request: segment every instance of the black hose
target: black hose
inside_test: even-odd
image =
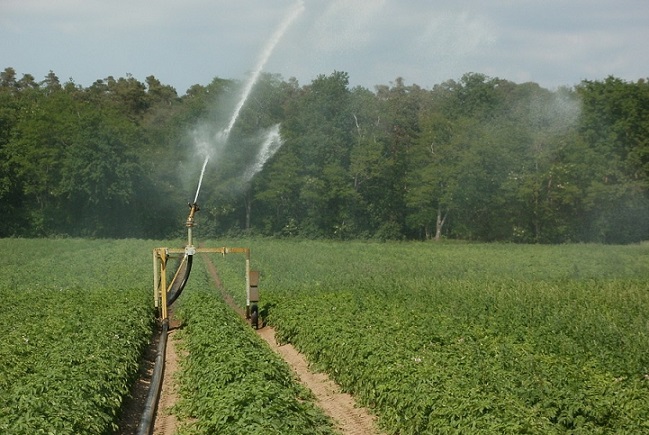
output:
[[[138,429],[137,435],[149,435],[153,432],[154,421],[163,379],[167,338],[168,332],[168,319],[164,319],[162,325],[162,331],[160,337],[154,369],[146,401]],[[180,295],[186,284],[191,271],[193,256],[187,254],[181,263],[174,279],[167,294],[167,307],[171,306]]]
[[[169,290],[167,294],[167,307],[171,306],[180,295],[182,292],[186,284],[191,271],[193,255],[186,255],[186,261],[183,261],[180,266],[180,270],[176,272],[176,277],[172,283]]]
[[[138,428],[137,435],[150,435],[153,430],[155,416],[163,379],[165,360],[166,347],[168,331],[168,319],[164,319],[163,322],[154,369],[143,413]]]

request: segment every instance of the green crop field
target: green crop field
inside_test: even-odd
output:
[[[249,246],[252,250],[252,267],[261,271],[261,312],[276,329],[280,340],[293,342],[310,360],[379,416],[379,423],[388,434],[434,433],[649,433],[649,243],[625,246],[580,245],[538,246],[492,244],[323,242],[253,239],[204,243],[211,246]],[[136,240],[39,240],[3,239],[0,246],[5,255],[0,267],[0,326],[3,330],[0,348],[0,433],[111,433],[122,402],[137,372],[139,358],[153,331],[151,248],[158,246],[182,246],[181,241],[163,242]],[[266,433],[330,433],[331,425],[312,404],[309,395],[291,381],[290,371],[220,300],[199,258],[176,308],[185,325],[180,333],[189,356],[181,362],[179,414],[183,433],[228,433],[254,427]],[[245,303],[242,256],[215,256],[214,260],[224,284],[240,304]]]
[[[0,248],[6,255],[0,267],[0,325],[2,332],[0,343],[0,434],[105,434],[114,433],[120,408],[137,374],[142,354],[150,341],[155,326],[152,293],[152,248],[161,246],[178,247],[183,243],[176,241],[50,239],[46,240],[0,239]],[[184,293],[175,306],[183,322],[183,342],[190,355],[182,361],[181,396],[176,411],[185,422],[180,433],[241,433],[244,428],[279,434],[294,433],[333,434],[331,422],[314,406],[310,394],[296,383],[289,369],[233,311],[226,307],[199,259]]]
[[[2,333],[0,340],[0,434],[53,434],[110,433],[123,400],[137,374],[141,354],[151,338],[154,322],[151,298],[151,268],[150,249],[141,241],[92,241],[73,239],[49,240],[0,239],[0,248],[4,254],[0,269],[0,326]]]
[[[254,332],[222,299],[200,261],[196,265],[182,297],[176,315],[184,324],[181,335],[186,357],[181,360],[180,399],[174,410],[184,423],[179,432],[185,434],[233,434],[258,433],[279,435],[298,434],[326,435],[334,433],[332,424],[314,404],[310,393],[296,382],[290,369]],[[238,273],[243,276],[245,268],[243,258],[239,256]]]
[[[580,245],[542,246],[467,244],[251,241],[253,267],[261,270],[262,311],[284,341],[290,341],[309,357],[315,367],[326,372],[379,416],[381,426],[389,433],[407,434],[430,433],[649,433],[649,244],[622,246]],[[235,275],[236,260],[226,260],[219,264],[222,275],[232,277],[226,284],[235,295],[243,287]]]

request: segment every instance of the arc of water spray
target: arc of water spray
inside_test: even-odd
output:
[[[274,49],[290,25],[301,13],[304,9],[304,2],[299,0],[293,7],[272,36],[265,47],[252,74],[246,83],[239,101],[235,109],[228,125],[224,131],[226,141],[236,121],[242,108],[246,101],[252,89]]]
[[[263,69],[274,49],[292,22],[301,14],[304,9],[304,4],[303,0],[298,0],[272,36],[266,45],[252,74],[245,84],[240,98],[226,128],[221,132],[217,134],[215,139],[220,141],[226,143],[230,133],[239,116],[239,114],[261,73]],[[206,166],[209,160],[209,153],[206,153],[205,159],[203,164],[195,197],[194,202],[197,201],[201,186]]]
[[[207,164],[209,160],[209,155],[207,155],[204,161],[201,172],[197,189],[194,200],[194,203],[198,202],[197,201],[200,190],[204,175]]]
[[[283,143],[279,132],[280,124],[276,124],[268,130],[263,141],[255,161],[253,165],[248,168],[243,177],[245,183],[249,182],[259,172],[260,172],[266,162],[276,153]]]

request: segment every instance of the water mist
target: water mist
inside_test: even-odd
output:
[[[246,171],[243,178],[245,183],[249,182],[262,169],[265,164],[279,149],[283,143],[279,131],[280,124],[276,124],[267,131],[259,151],[254,162]]]
[[[291,9],[272,36],[263,50],[251,75],[244,85],[241,95],[226,128],[214,136],[213,141],[215,147],[224,147],[228,140],[230,133],[236,122],[239,116],[240,112],[248,98],[264,67],[275,48],[290,25],[304,10],[304,2],[299,0]],[[197,148],[204,152],[204,160],[194,201],[195,203],[198,198],[204,175],[206,166],[209,160],[211,149],[207,149],[202,142],[196,142]],[[253,175],[261,169],[260,167]]]

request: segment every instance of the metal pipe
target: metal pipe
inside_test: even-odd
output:
[[[167,287],[166,266],[167,258],[166,253],[160,257],[161,271],[160,289],[161,291],[161,316],[164,321],[168,318],[167,307]]]
[[[153,290],[154,304],[157,312],[159,308],[159,298],[158,294],[159,278],[159,271],[158,258],[157,249],[153,249]]]
[[[250,258],[249,251],[247,251],[246,254],[245,264],[246,284],[246,312],[249,313],[250,307]]]
[[[190,208],[190,211],[186,222],[186,226],[188,230],[188,246],[193,246],[193,243],[192,228],[194,224],[194,217],[195,213],[199,211],[200,209],[197,203],[195,201],[192,205],[192,203],[188,204]]]

